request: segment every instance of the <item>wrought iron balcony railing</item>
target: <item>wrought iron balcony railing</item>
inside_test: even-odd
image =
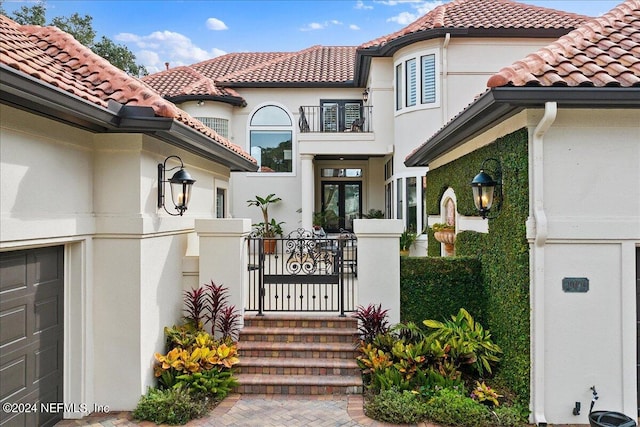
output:
[[[300,106],[298,124],[300,133],[324,133],[347,132],[372,132],[372,106],[364,106],[357,104],[339,104],[325,104],[321,106]]]

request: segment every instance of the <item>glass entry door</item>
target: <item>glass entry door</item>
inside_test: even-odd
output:
[[[322,181],[322,209],[325,219],[325,223],[324,227],[326,232],[338,232],[342,229],[350,231],[353,231],[353,219],[361,218],[362,206],[362,181]]]

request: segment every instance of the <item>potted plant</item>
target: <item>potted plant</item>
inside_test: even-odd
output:
[[[324,232],[324,228],[334,229],[339,227],[339,222],[340,218],[336,215],[335,211],[331,209],[327,209],[319,212],[314,212],[313,217],[313,226],[314,232]]]
[[[385,215],[383,211],[378,209],[370,209],[367,213],[362,215],[363,218],[368,219],[384,219]]]
[[[416,241],[417,235],[415,232],[409,230],[405,230],[400,237],[400,252],[401,256],[408,256],[411,245]]]
[[[437,240],[445,245],[445,250],[447,254],[453,254],[454,249],[454,245],[456,237],[455,230],[455,225],[451,224],[443,223],[437,223],[432,225],[432,229],[434,232],[434,236]]]
[[[270,254],[275,252],[276,241],[272,240],[277,236],[281,236],[283,232],[282,227],[283,222],[277,222],[273,217],[270,220],[268,210],[270,205],[274,204],[282,200],[273,193],[265,197],[255,196],[255,199],[247,200],[248,206],[256,206],[260,208],[263,216],[263,221],[254,225],[256,231],[264,240],[264,249],[265,253]]]

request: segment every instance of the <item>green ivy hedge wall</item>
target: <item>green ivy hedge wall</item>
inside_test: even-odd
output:
[[[470,299],[459,301],[492,332],[494,338],[504,351],[503,357],[497,376],[518,395],[520,402],[529,403],[530,353],[529,257],[525,224],[528,214],[528,137],[526,129],[521,129],[450,163],[428,172],[427,179],[426,208],[430,215],[440,215],[440,199],[447,188],[451,187],[456,192],[458,213],[467,216],[477,216],[469,183],[478,172],[483,161],[488,158],[500,159],[503,171],[503,202],[498,217],[489,220],[489,234],[466,231],[459,232],[455,244],[456,258],[463,257],[460,266],[453,260],[451,265],[462,270],[476,268],[474,262],[479,261],[481,266],[480,278],[477,283],[478,290],[467,289],[470,283],[462,278],[460,284]],[[449,307],[453,301],[458,304],[458,293],[454,292],[453,297],[445,292],[439,293],[434,284],[430,284],[410,295],[401,297],[402,315],[413,316],[415,299],[420,298],[426,304],[450,308],[448,315],[456,313],[458,308]],[[440,257],[440,244],[429,229],[428,256]],[[430,278],[435,283],[447,283],[449,272],[439,269],[443,276]],[[410,289],[409,274],[403,270],[402,290]],[[459,279],[463,274],[457,270],[452,276]],[[433,262],[427,257],[425,269]],[[403,268],[408,268],[411,264],[404,261]]]
[[[482,284],[481,261],[476,257],[433,257],[423,258],[401,257],[401,317],[404,322],[412,321],[422,327],[422,320],[429,319],[444,320],[457,313],[461,307],[465,307],[473,315],[475,320],[484,323],[485,305],[487,299]]]

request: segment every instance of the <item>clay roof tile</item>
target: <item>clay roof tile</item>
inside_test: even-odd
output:
[[[138,79],[128,75],[78,42],[70,35],[55,27],[47,27],[20,25],[5,16],[0,15],[0,62],[17,70],[99,106],[105,108],[110,100],[126,105],[150,106],[157,116],[172,118],[179,121],[208,136],[215,141],[247,159],[252,160],[251,156],[163,98],[149,86]]]
[[[360,49],[380,47],[408,35],[438,28],[466,29],[470,28],[487,29],[511,29],[515,28],[546,29],[559,29],[574,28],[587,20],[586,16],[520,3],[509,0],[455,0],[437,7],[402,29],[391,34],[374,39],[359,46]]]
[[[525,85],[532,74],[545,86],[554,86],[564,84],[569,86],[624,87],[640,87],[640,0],[627,0],[603,16],[586,23],[582,26],[562,37],[557,41],[522,60],[502,69],[487,81],[488,88],[509,85],[518,86]],[[538,58],[545,59],[541,63]]]

